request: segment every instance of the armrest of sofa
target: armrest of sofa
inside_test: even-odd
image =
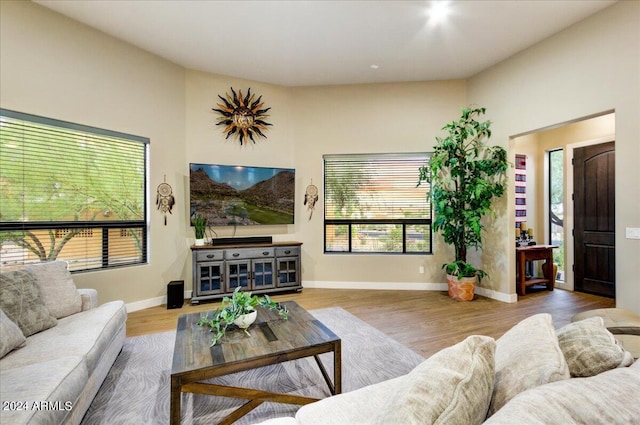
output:
[[[98,297],[97,290],[89,288],[84,288],[82,289],[77,289],[77,290],[81,297],[82,303],[82,311],[86,311],[98,307]]]

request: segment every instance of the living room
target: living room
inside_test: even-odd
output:
[[[640,206],[634,182],[639,181],[640,133],[640,39],[638,35],[640,3],[632,1],[618,1],[568,28],[466,79],[313,86],[289,86],[200,71],[175,64],[56,12],[36,2],[1,1],[0,6],[0,107],[150,138],[149,191],[165,180],[172,185],[176,204],[164,225],[164,216],[150,207],[149,260],[145,265],[74,274],[77,287],[96,289],[101,303],[123,299],[129,312],[165,304],[168,281],[184,280],[187,293],[192,286],[191,246],[195,235],[189,223],[189,162],[198,162],[296,168],[296,216],[294,225],[261,227],[215,228],[219,237],[270,235],[277,241],[302,241],[302,279],[305,289],[441,290],[445,279],[441,266],[452,252],[436,237],[433,256],[406,256],[326,255],[323,247],[322,195],[311,220],[300,202],[307,185],[313,182],[322,187],[322,155],[331,153],[410,152],[429,151],[443,125],[458,116],[461,108],[472,103],[484,106],[493,125],[492,142],[506,148],[513,163],[517,136],[615,110],[616,177],[616,306],[640,313],[640,292],[634,267],[640,257],[640,243],[625,236],[627,228],[640,227]],[[514,194],[510,192],[495,206],[498,213],[485,242],[485,249],[474,258],[488,273],[477,294],[506,303],[517,303],[514,243]],[[241,146],[230,139],[215,125],[217,96],[228,92],[230,87],[251,88],[271,106],[268,138]]]
[[[640,311],[640,294],[634,279],[633,265],[640,249],[635,240],[625,238],[625,229],[638,224],[638,205],[633,187],[625,182],[639,180],[633,158],[637,157],[637,104],[634,94],[637,85],[634,12],[635,2],[620,2],[467,80],[301,87],[286,87],[190,70],[168,62],[31,2],[3,2],[2,73],[2,108],[145,136],[151,140],[149,186],[154,187],[165,179],[172,185],[177,203],[165,227],[160,214],[151,213],[150,262],[145,266],[76,275],[81,286],[97,289],[105,300],[123,299],[132,310],[161,303],[169,280],[184,280],[186,290],[191,287],[190,247],[193,235],[188,218],[188,163],[204,157],[211,163],[290,167],[296,169],[296,194],[302,195],[308,183],[322,179],[322,155],[326,153],[413,152],[428,150],[443,124],[458,116],[460,108],[472,103],[486,107],[494,128],[492,142],[511,150],[514,136],[616,109],[616,269],[618,306]],[[295,225],[260,228],[260,235],[272,235],[274,239],[302,241],[303,280],[306,287],[433,289],[443,278],[440,268],[449,253],[436,244],[433,256],[353,256],[323,255],[321,214],[306,221],[304,209],[297,205]],[[244,147],[223,138],[212,112],[218,94],[225,94],[231,87],[250,87],[270,103],[272,126],[267,139]],[[515,238],[512,222],[513,193],[499,200],[499,215],[478,259],[490,277],[483,282],[481,294],[512,303],[515,299],[515,257],[511,242]],[[236,236],[255,235],[256,229],[238,227]],[[231,236],[234,229],[215,229],[220,237]]]

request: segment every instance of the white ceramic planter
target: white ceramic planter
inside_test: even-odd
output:
[[[195,246],[204,246],[204,239],[195,239]]]
[[[256,320],[257,316],[257,311],[253,311],[253,312],[246,314],[240,316],[234,320],[234,324],[238,326],[238,327],[242,329],[246,329]]]

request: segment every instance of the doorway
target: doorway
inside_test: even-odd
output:
[[[556,287],[561,289],[593,292],[592,288],[575,287],[575,283],[574,214],[574,208],[572,196],[575,191],[572,159],[574,155],[574,150],[615,140],[615,114],[612,110],[574,121],[552,126],[513,137],[513,147],[516,155],[525,155],[527,164],[526,189],[518,189],[526,192],[526,212],[516,210],[516,214],[525,214],[527,225],[535,228],[535,242],[539,244],[552,244],[560,246],[554,252],[554,263],[558,264],[558,271],[556,275]],[[615,270],[615,256],[607,266]],[[515,218],[516,223],[523,218]],[[582,259],[584,254],[577,253]],[[516,198],[523,196],[517,193]]]

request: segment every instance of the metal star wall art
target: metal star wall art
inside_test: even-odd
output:
[[[264,102],[261,102],[262,95],[255,99],[255,94],[251,94],[251,88],[247,89],[247,94],[243,96],[241,90],[236,91],[231,87],[232,96],[225,92],[226,97],[218,96],[223,102],[216,105],[220,108],[212,108],[212,110],[221,114],[216,125],[225,125],[224,133],[226,133],[226,139],[233,136],[239,139],[241,145],[249,140],[255,144],[255,137],[267,137],[262,131],[266,131],[271,124],[264,120],[270,116],[266,114],[271,108],[263,108]]]

